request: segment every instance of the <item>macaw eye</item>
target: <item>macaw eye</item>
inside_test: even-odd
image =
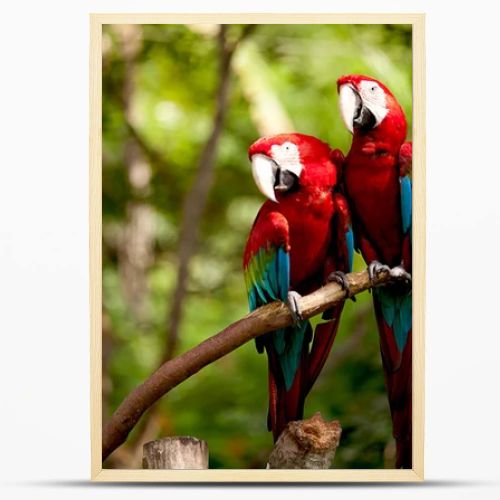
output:
[[[373,92],[378,88],[376,86],[372,86],[370,90]]]

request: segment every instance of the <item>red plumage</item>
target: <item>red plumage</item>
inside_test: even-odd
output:
[[[284,193],[276,192],[277,203],[269,200],[264,203],[257,216],[248,238],[244,253],[243,265],[245,270],[249,268],[251,260],[263,249],[284,248],[289,256],[289,288],[302,295],[310,293],[323,285],[328,275],[335,270],[344,270],[346,266],[343,253],[335,251],[338,236],[335,230],[346,211],[346,204],[338,209],[342,197],[333,193],[337,177],[335,166],[330,159],[331,150],[329,146],[313,137],[297,134],[284,134],[278,136],[260,139],[249,148],[249,158],[260,155],[273,159],[274,147],[289,144],[297,145],[302,168],[294,189]],[[322,368],[337,332],[342,304],[334,312],[335,320],[321,325],[316,329],[312,349],[309,353],[310,330],[306,331],[301,349],[300,360],[291,386],[287,389],[273,338],[274,332],[265,335],[259,339],[268,354],[269,366],[269,406],[268,427],[272,430],[275,441],[289,421],[302,419],[304,400]],[[280,165],[285,169],[286,160]]]
[[[400,178],[411,170],[411,143],[405,143],[407,128],[405,115],[400,105],[387,87],[375,79],[360,75],[350,75],[338,79],[339,92],[342,86],[349,86],[358,100],[357,117],[362,113],[361,104],[372,109],[372,122],[365,128],[353,124],[353,140],[343,168],[343,185],[350,207],[357,246],[368,264],[374,261],[393,267],[401,265],[411,274],[411,236],[403,231]],[[374,304],[379,332],[382,358],[395,438],[397,447],[396,467],[411,468],[412,416],[412,342],[410,328],[403,350],[398,349],[394,329],[388,325],[382,310],[382,305],[374,292]],[[378,95],[377,85],[382,89],[384,99]],[[379,106],[383,102],[386,109],[373,107],[374,102]],[[380,122],[375,121],[378,115]]]

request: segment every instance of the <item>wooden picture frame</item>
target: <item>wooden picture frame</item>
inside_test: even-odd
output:
[[[90,279],[91,340],[90,344],[91,378],[91,477],[93,481],[204,482],[410,482],[422,481],[424,477],[424,336],[425,314],[425,63],[425,14],[90,14]],[[121,470],[103,469],[101,457],[102,443],[102,194],[101,164],[102,144],[102,70],[101,63],[102,25],[107,24],[174,24],[178,23],[269,24],[412,24],[413,50],[413,257],[413,469],[344,470],[340,469],[318,470]]]

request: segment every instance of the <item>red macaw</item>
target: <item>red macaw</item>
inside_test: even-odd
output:
[[[369,266],[370,277],[384,269],[390,270],[392,276],[397,279],[393,284],[373,290],[373,298],[379,333],[382,358],[396,444],[396,468],[412,468],[412,307],[411,284],[412,254],[411,238],[412,212],[411,162],[412,152],[411,143],[405,142],[407,130],[405,114],[390,90],[380,82],[372,78],[359,75],[342,76],[337,82],[342,118],[353,136],[352,145],[343,165],[344,188],[352,215],[355,243]]]
[[[330,321],[316,325],[311,351],[308,346],[313,336],[310,321],[302,319],[297,300],[300,295],[309,293],[324,285],[326,280],[334,280],[347,287],[343,272],[351,271],[353,249],[352,236],[346,202],[341,194],[334,192],[337,180],[336,167],[330,158],[332,151],[328,145],[313,137],[296,133],[263,138],[254,143],[249,149],[253,175],[258,188],[268,198],[259,211],[248,238],[244,254],[243,264],[250,310],[276,300],[284,301],[289,307],[295,320],[293,326],[266,334],[256,340],[257,350],[268,354],[269,379],[269,402],[268,427],[276,441],[287,422],[302,419],[305,398],[319,374],[329,353],[338,328],[343,302],[322,316]]]

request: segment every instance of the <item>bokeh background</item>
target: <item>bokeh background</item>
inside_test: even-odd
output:
[[[106,25],[103,31],[103,416],[105,422],[127,394],[166,359],[192,347],[247,313],[247,300],[241,265],[243,245],[263,198],[253,183],[247,156],[247,147],[261,135],[293,131],[314,135],[347,152],[351,140],[339,117],[335,80],[344,73],[362,73],[376,77],[389,86],[406,111],[411,135],[411,25],[197,25]],[[202,370],[169,393],[144,416],[125,444],[106,460],[104,467],[140,468],[143,442],[162,436],[189,435],[208,441],[211,468],[264,468],[273,441],[266,428],[267,402],[267,369],[265,356],[257,354],[253,341]],[[335,468],[391,468],[395,454],[370,294],[364,293],[346,304],[340,329],[328,362],[306,402],[306,417],[319,410],[326,419],[339,419],[344,430],[334,463]],[[355,269],[364,268],[363,260],[356,255]]]

